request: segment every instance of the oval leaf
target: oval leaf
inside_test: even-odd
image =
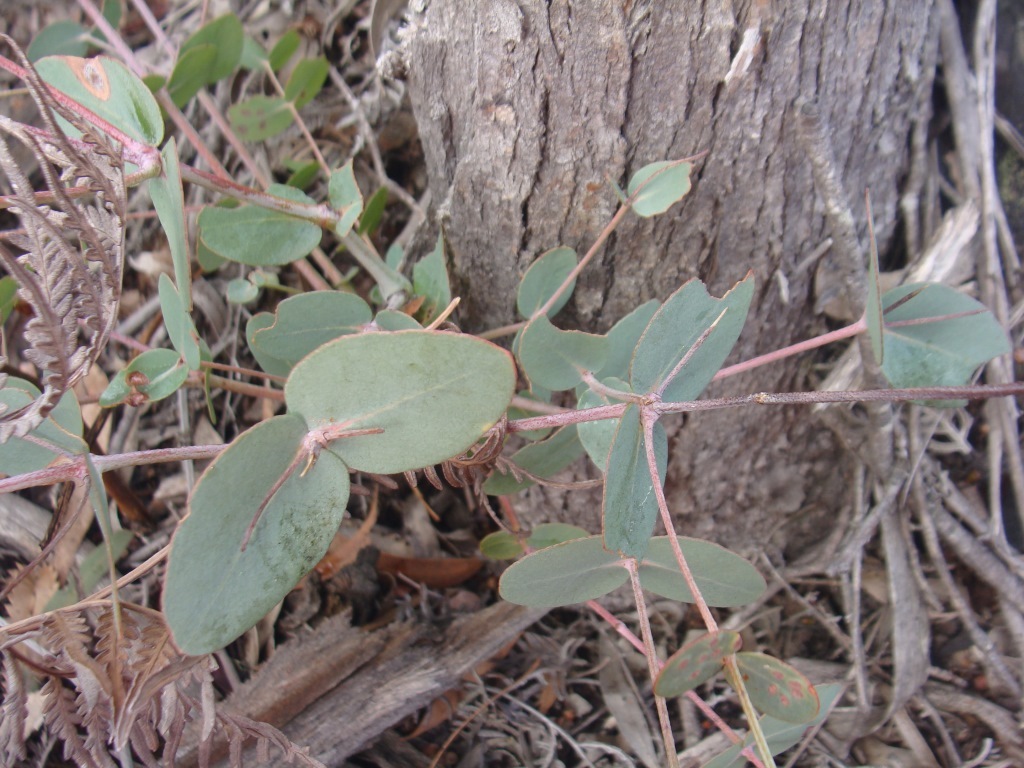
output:
[[[45,81],[134,139],[153,147],[157,146],[163,138],[163,120],[160,109],[146,85],[120,62],[105,55],[89,59],[70,56],[55,56],[42,58],[34,65]]]
[[[690,175],[692,167],[690,163],[678,161],[663,161],[649,164],[635,173],[629,182],[628,191],[630,196],[640,188],[640,192],[632,204],[633,210],[642,217],[650,217],[664,212],[673,204],[681,199],[691,190]]]
[[[517,297],[517,307],[520,314],[529,320],[549,299],[577,265],[578,259],[575,251],[567,247],[558,247],[543,254],[530,265],[519,286]],[[567,303],[573,292],[575,285],[575,279],[547,312],[547,317],[552,318]]]
[[[594,374],[599,380],[608,377],[627,378],[635,349],[645,329],[661,305],[655,300],[650,300],[635,309],[617,322],[609,331],[607,335],[609,342],[609,354],[604,366]]]
[[[782,721],[793,723],[806,723],[817,717],[820,707],[818,695],[808,679],[796,669],[780,660],[762,653],[744,652],[736,655],[738,668],[752,703],[760,711]]]
[[[175,532],[163,594],[163,609],[176,643],[187,654],[210,653],[231,642],[271,610],[325,554],[345,511],[350,488],[347,467],[327,449],[307,473],[294,472],[272,495],[243,553],[240,546],[255,513],[296,456],[308,429],[299,416],[276,416],[243,433],[203,474],[192,493],[189,514]]]
[[[619,421],[607,460],[602,515],[605,546],[623,556],[642,559],[647,552],[658,515],[658,505],[644,447],[646,443],[641,425],[639,408],[634,404],[629,404]],[[667,438],[662,425],[656,424],[654,428],[654,450],[660,480],[663,486],[667,462]]]
[[[1011,349],[1006,333],[990,311],[981,303],[947,286],[936,284],[907,284],[888,291],[882,298],[883,305],[889,307],[905,297],[915,294],[900,305],[885,313],[883,373],[894,387],[957,386],[969,384],[977,368],[997,356],[1008,353]],[[893,327],[893,323],[951,316],[961,316],[921,323]],[[963,405],[965,401],[933,401],[930,405],[952,407]]]
[[[241,22],[235,14],[229,13],[208,22],[185,41],[179,49],[179,57],[193,49],[209,45],[215,48],[215,57],[204,73],[204,84],[212,84],[231,75],[239,65],[243,48],[244,34]]]
[[[350,160],[346,165],[331,174],[328,187],[329,199],[332,207],[342,214],[341,219],[335,227],[335,233],[340,237],[344,237],[352,228],[363,209],[363,198],[355,180],[352,163]]]
[[[540,316],[531,321],[522,332],[519,343],[518,355],[524,371],[531,382],[554,391],[569,389],[580,383],[583,371],[594,371],[603,367],[608,354],[608,340],[606,336],[590,334],[578,331],[564,331],[555,327],[546,316]]]
[[[463,453],[497,422],[506,409],[514,391],[515,370],[509,353],[476,337],[432,331],[405,331],[393,333],[379,332],[343,337],[318,348],[295,366],[284,390],[289,410],[302,415],[312,428],[345,423],[353,429],[380,428],[384,433],[341,439],[331,443],[331,448],[348,466],[363,471],[390,474],[436,464]]]
[[[88,447],[82,439],[83,424],[77,399],[72,391],[68,391],[62,397],[46,419],[28,434],[46,441],[73,454],[83,454],[88,452]],[[4,443],[0,443],[0,466],[5,475],[12,476],[42,469],[64,455],[40,444],[17,436],[13,436]],[[27,381],[14,377],[9,377],[0,390],[0,406],[6,406],[6,413],[12,413],[18,409],[28,406],[40,395],[39,389]]]
[[[187,50],[182,49],[166,86],[172,101],[179,108],[183,108],[209,81],[209,73],[217,61],[218,49],[212,42],[193,46]]]
[[[613,418],[598,421],[582,422],[578,424],[580,440],[594,464],[604,473],[606,468],[609,453],[619,422]],[[588,389],[578,398],[577,409],[586,409],[617,403],[610,396]],[[600,382],[611,389],[628,392],[629,384],[613,376]]]
[[[198,335],[191,317],[186,310],[184,301],[166,273],[161,273],[158,283],[159,299],[166,329],[173,346],[182,356],[191,370],[198,370],[200,366],[200,353]]]
[[[342,336],[359,332],[371,321],[372,313],[368,304],[356,295],[334,291],[316,291],[290,297],[277,306],[272,326],[254,332],[250,345],[258,360],[270,358],[292,366],[319,346]]]
[[[292,124],[293,118],[288,102],[282,98],[257,95],[236,103],[229,107],[227,114],[230,124],[240,138],[250,142],[262,141],[273,137],[284,131]]]
[[[294,68],[285,88],[285,98],[294,103],[296,108],[300,108],[307,104],[320,92],[329,73],[329,65],[325,57],[321,56],[313,58],[305,58],[299,61]]]
[[[591,537],[590,533],[584,529],[577,526],[561,523],[544,523],[539,525],[534,529],[527,542],[531,548],[538,550],[572,540]]]
[[[594,536],[565,542],[528,555],[508,568],[501,577],[499,587],[500,595],[507,601],[532,607],[556,607],[570,605],[601,597],[628,581],[628,574],[620,557],[604,549],[600,536]]]
[[[656,694],[665,697],[679,696],[693,689],[715,676],[724,667],[724,658],[736,652],[741,647],[741,639],[739,633],[727,630],[705,634],[683,646],[667,660],[655,683],[654,690]]]
[[[443,237],[439,235],[434,249],[413,266],[413,290],[416,295],[423,297],[424,301],[419,316],[428,324],[434,319],[450,304],[452,297],[449,279],[445,262]]]
[[[236,208],[206,207],[201,212],[198,221],[201,237],[206,247],[226,259],[253,266],[270,266],[286,264],[308,255],[321,241],[321,229],[317,225],[282,213],[255,206],[243,206]],[[284,185],[274,184],[266,190],[272,195],[305,204],[313,204],[313,200],[300,191]]]
[[[484,537],[479,544],[479,548],[482,555],[491,559],[500,560],[512,559],[522,554],[523,549],[516,537],[506,531],[497,531]]]
[[[636,393],[652,393],[664,386],[663,399],[668,402],[692,401],[706,388],[727,358],[742,330],[753,295],[754,284],[753,273],[748,273],[744,280],[736,285],[720,299],[712,298],[699,280],[690,280],[678,289],[654,315],[636,347],[630,371],[630,381]],[[673,374],[677,366],[706,330],[713,325],[713,329],[682,369]]]
[[[684,537],[677,537],[683,554],[705,601],[711,607],[734,607],[749,604],[758,598],[766,588],[766,582],[756,568],[743,558],[712,542]],[[663,597],[682,602],[693,603],[693,597],[679,568],[667,536],[652,538],[646,559],[639,568],[640,580],[644,588]]]

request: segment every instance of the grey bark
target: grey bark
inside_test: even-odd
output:
[[[805,338],[826,327],[815,308],[814,265],[804,262],[829,236],[823,203],[814,188],[806,147],[798,140],[794,102],[801,97],[815,104],[827,125],[831,151],[862,242],[866,242],[865,188],[870,188],[880,248],[885,252],[894,239],[898,209],[914,196],[912,162],[924,145],[936,55],[933,0],[838,3],[826,0],[663,2],[501,0],[430,0],[407,44],[408,84],[425,154],[435,217],[449,244],[463,328],[477,330],[513,322],[517,282],[531,261],[550,247],[568,245],[584,253],[613,214],[617,203],[606,179],[622,183],[646,163],[708,152],[696,166],[692,193],[663,216],[649,220],[628,218],[579,281],[573,302],[556,323],[602,331],[647,298],[663,299],[687,279],[699,276],[717,296],[753,269],[759,286],[733,360],[745,359]],[[807,540],[789,522],[814,538],[842,498],[842,475],[832,438],[802,410],[761,408],[696,415],[673,434],[667,496],[684,534],[707,535],[732,545]],[[714,394],[807,387],[808,360],[793,359],[714,386]],[[535,491],[532,498],[545,517],[575,520],[596,530],[601,525],[592,498]],[[757,41],[748,69],[728,77],[747,30]],[[825,266],[841,256],[832,249],[819,260]]]

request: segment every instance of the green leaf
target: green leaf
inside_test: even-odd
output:
[[[288,186],[294,187],[298,189],[305,190],[315,181],[320,169],[318,162],[311,161],[307,163],[290,166],[291,174],[285,183]]]
[[[515,371],[510,354],[498,347],[475,337],[442,332],[406,331],[394,333],[381,332],[342,337],[318,348],[295,366],[284,389],[289,411],[301,414],[312,428],[344,423],[352,429],[381,428],[383,433],[341,439],[331,443],[331,448],[348,466],[362,471],[390,474],[440,463],[466,451],[497,422],[506,409],[514,391]]]
[[[584,602],[602,597],[628,581],[628,573],[620,557],[605,550],[600,535],[569,541],[534,552],[510,566],[501,577],[498,588],[502,598],[510,602],[531,607],[560,607]]]
[[[400,311],[394,310],[381,310],[374,318],[373,323],[382,331],[422,330],[423,326],[412,317]]]
[[[825,720],[834,703],[843,692],[844,684],[827,684],[816,687],[822,705],[818,715],[811,723],[795,725],[766,715],[760,719],[761,727],[773,755],[778,754],[800,742],[809,731]],[[743,768],[750,763],[741,754],[742,750],[754,745],[753,735],[747,734],[741,743],[733,746],[706,764],[703,768]]]
[[[297,63],[293,70],[285,88],[285,98],[293,103],[297,109],[301,108],[312,100],[321,90],[329,72],[329,65],[326,58],[322,56],[312,58],[304,58]]]
[[[421,317],[428,325],[450,304],[452,297],[444,255],[444,241],[439,233],[434,249],[413,266],[413,290],[416,295],[424,298]]]
[[[518,356],[523,369],[531,382],[555,391],[573,388],[580,382],[584,371],[595,371],[604,366],[608,351],[608,340],[606,336],[596,335],[573,330],[565,331],[556,328],[545,315],[531,320],[523,330],[520,338]]]
[[[176,285],[182,296],[186,310],[190,311],[192,307],[190,287],[191,281],[183,191],[180,173],[180,167],[175,138],[171,137],[161,152],[162,174],[149,180],[149,189],[158,217],[167,237],[173,264]]]
[[[527,542],[531,548],[538,550],[576,539],[587,538],[591,536],[589,532],[580,527],[563,523],[542,523],[534,529]]]
[[[237,16],[229,12],[207,23],[184,42],[179,50],[179,64],[185,53],[209,45],[214,46],[215,56],[205,73],[205,84],[213,84],[232,75],[239,65],[244,43],[244,34],[241,22]]]
[[[598,421],[581,422],[577,425],[580,439],[588,455],[603,474],[606,468],[608,457],[619,423],[617,419],[605,419]],[[588,389],[579,398],[577,408],[582,410],[621,402]],[[613,376],[600,382],[608,388],[629,392],[629,384]]]
[[[570,424],[557,431],[546,440],[528,445],[522,448],[511,457],[511,461],[526,472],[541,478],[550,478],[563,470],[583,454],[583,447],[579,440],[577,426]],[[483,485],[483,492],[488,495],[506,495],[513,494],[535,484],[533,480],[524,477],[522,481],[517,481],[512,473],[501,474],[496,471],[490,475]]]
[[[278,41],[271,50],[269,57],[269,64],[274,72],[280,71],[290,59],[298,49],[301,42],[301,37],[297,30],[293,28],[288,30]]]
[[[344,237],[352,228],[363,209],[363,199],[355,179],[351,160],[346,165],[331,174],[328,189],[329,199],[332,207],[341,213],[341,219],[335,227],[335,233],[340,237]]]
[[[674,653],[665,663],[655,683],[654,690],[657,695],[665,697],[679,696],[695,688],[713,677],[723,669],[725,657],[735,653],[741,647],[741,638],[738,632],[726,630],[713,633],[707,633],[686,644]]]
[[[10,437],[6,443],[0,443],[0,465],[4,474],[12,476],[42,469],[63,455],[59,449],[75,455],[86,453],[89,449],[81,437],[83,427],[79,406],[73,392],[66,392],[46,420],[27,435],[54,445],[59,450],[54,450],[22,437]],[[6,412],[11,413],[32,403],[41,394],[37,387],[26,381],[15,377],[9,377],[0,391],[0,405],[6,406]]]
[[[167,275],[162,273],[158,282],[158,289],[161,309],[164,319],[164,324],[172,344],[185,361],[190,370],[199,370],[200,363],[199,337],[191,317],[185,307],[184,300]]]
[[[1009,353],[1011,349],[1006,333],[990,311],[981,303],[947,286],[936,284],[912,284],[900,286],[887,292],[882,299],[883,306],[890,307],[899,300],[915,292],[920,291],[899,306],[885,313],[883,373],[892,385],[896,387],[959,386],[970,383],[977,368],[997,356]],[[893,327],[896,322],[946,316],[956,314],[963,316],[919,324]],[[941,407],[955,407],[966,405],[966,401],[930,401],[926,404]]]
[[[697,585],[708,605],[714,607],[735,607],[752,603],[765,591],[766,583],[756,568],[743,558],[712,542],[678,536],[679,544]],[[694,599],[679,568],[667,536],[651,538],[647,555],[639,570],[641,582],[644,588],[663,597],[681,602],[692,603]]]
[[[85,56],[89,51],[88,31],[76,22],[69,20],[61,20],[48,25],[39,31],[32,40],[27,50],[26,55],[31,62],[35,62],[44,57],[54,55],[63,55],[79,57]]]
[[[291,370],[293,363],[273,357],[261,351],[255,344],[255,334],[274,325],[276,319],[274,314],[267,312],[263,312],[253,315],[246,324],[246,340],[249,348],[259,365],[265,372],[275,376],[287,377]]]
[[[517,297],[517,309],[524,318],[532,319],[534,315],[554,293],[577,265],[578,259],[574,250],[567,247],[558,247],[543,254],[530,265],[519,286]],[[550,319],[569,301],[575,286],[575,279],[546,313]]]
[[[651,393],[663,386],[679,363],[704,332],[718,320],[717,324],[683,369],[676,374],[664,389],[663,398],[666,402],[690,401],[697,398],[721,367],[731,351],[743,327],[753,295],[754,283],[752,272],[720,299],[711,298],[702,282],[695,279],[688,281],[673,294],[654,315],[636,347],[630,372],[630,381],[636,393]]]
[[[177,391],[187,380],[189,368],[183,364],[179,353],[168,349],[159,348],[147,350],[135,358],[123,369],[115,375],[99,398],[100,406],[111,407],[123,403],[133,390],[128,381],[128,376],[133,373],[141,373],[145,378],[146,383],[136,386],[135,390],[145,395],[151,403],[167,397]]]
[[[254,142],[266,140],[280,134],[292,124],[293,118],[288,102],[284,98],[257,95],[236,103],[229,107],[227,113],[230,124],[238,136],[245,141]]]
[[[691,190],[690,175],[692,167],[690,163],[678,161],[661,161],[645,166],[635,173],[628,184],[628,194],[631,195],[642,187],[641,191],[632,204],[633,210],[642,217],[649,217],[662,213],[687,194]]]
[[[309,353],[326,343],[345,335],[359,333],[372,319],[371,309],[361,298],[353,294],[331,291],[315,291],[291,297],[280,303],[276,309],[273,324],[262,330],[255,331],[250,342],[250,347],[259,360],[270,358],[283,363],[290,368]]]
[[[172,101],[180,110],[204,87],[210,82],[209,75],[218,57],[218,47],[212,43],[205,43],[180,51],[178,59],[166,86]]]
[[[69,56],[51,56],[39,60],[36,64],[37,71],[45,81],[134,139],[153,147],[158,146],[163,138],[163,119],[158,105],[146,85],[120,62],[104,55],[88,59]]]
[[[248,205],[233,209],[210,207],[203,208],[198,220],[200,235],[205,246],[225,259],[249,265],[262,267],[286,264],[308,255],[320,242],[322,231],[317,225],[279,212]],[[284,185],[274,184],[267,189],[268,194],[305,204],[313,204],[313,200],[300,191]]]
[[[647,551],[658,515],[658,504],[646,458],[644,437],[639,406],[630,403],[621,417],[608,455],[602,509],[604,541],[609,550],[617,552],[622,556],[642,559]],[[654,451],[660,479],[663,485],[667,463],[667,438],[660,424],[654,426]]]
[[[661,305],[655,300],[650,300],[635,309],[617,322],[609,331],[607,335],[609,342],[609,354],[604,366],[594,374],[600,380],[608,377],[627,378],[635,349],[644,331]]]
[[[207,247],[200,234],[196,240],[196,259],[201,269],[206,273],[214,272],[224,264],[229,261]]]
[[[264,62],[268,62],[268,54],[261,44],[249,36],[245,36],[239,61],[239,66],[244,69],[249,70],[254,70],[261,69]]]
[[[358,234],[371,234],[377,230],[384,212],[389,201],[389,196],[387,187],[382,186],[373,194],[367,202],[359,221]]]
[[[0,324],[5,323],[16,306],[18,299],[17,295],[18,287],[17,281],[12,277],[8,275],[0,278]]]
[[[275,487],[300,451],[307,429],[302,419],[295,415],[276,416],[243,433],[214,461],[199,480],[190,498],[189,513],[174,535],[163,593],[163,609],[176,644],[187,654],[211,653],[235,639],[271,610],[324,555],[343,517],[349,493],[348,467],[329,449],[321,452],[316,462],[306,472],[294,471],[275,492]],[[240,547],[255,513],[269,496],[245,552]]]
[[[505,531],[498,531],[485,536],[481,541],[479,547],[481,554],[485,557],[496,560],[505,560],[512,559],[522,554],[523,549],[516,537]]]
[[[226,293],[226,298],[229,303],[239,305],[248,303],[258,298],[260,290],[258,286],[248,279],[239,277],[231,279],[227,284]]]
[[[818,715],[820,708],[818,695],[808,679],[796,669],[780,660],[762,653],[752,652],[737,653],[737,665],[751,701],[758,710],[777,719],[792,723],[808,723]]]

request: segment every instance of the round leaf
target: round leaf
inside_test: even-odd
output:
[[[583,371],[595,371],[604,366],[608,351],[608,338],[604,336],[575,331],[564,331],[555,327],[546,316],[539,316],[531,321],[521,333],[518,355],[524,371],[531,382],[555,391],[573,388],[581,381]]]
[[[603,529],[605,546],[625,556],[641,559],[646,555],[658,516],[658,505],[646,454],[646,441],[640,419],[639,407],[630,403],[620,419],[608,454],[603,499]],[[660,482],[664,485],[667,463],[667,438],[663,427],[656,423],[653,431],[655,456]]]
[[[577,265],[578,259],[574,250],[567,247],[558,247],[543,254],[530,265],[519,286],[517,297],[517,308],[523,317],[530,319],[552,295]],[[547,312],[548,318],[553,317],[570,299],[575,286],[575,279]]]
[[[258,355],[258,359],[269,357],[292,366],[319,346],[342,336],[357,333],[372,320],[371,308],[357,295],[336,291],[315,291],[291,297],[278,304],[273,324],[265,329],[254,332],[250,346]]]
[[[180,57],[196,48],[211,45],[215,48],[215,57],[207,68],[204,74],[205,80],[204,84],[211,84],[230,76],[238,65],[242,54],[244,37],[243,28],[239,18],[231,13],[227,13],[207,23],[184,42],[179,50]]]
[[[317,225],[282,213],[255,206],[243,206],[238,208],[205,207],[199,217],[200,235],[206,247],[226,259],[253,266],[269,266],[286,264],[306,256],[319,244],[322,232]],[[272,195],[305,204],[315,202],[299,190],[275,183],[266,190]]]
[[[35,62],[44,57],[52,55],[85,56],[89,48],[87,39],[88,31],[72,20],[61,20],[48,25],[39,31],[32,40],[27,50],[26,55],[30,61]]]
[[[609,453],[618,425],[617,419],[605,419],[598,421],[582,422],[577,425],[579,432],[580,440],[594,464],[604,473]],[[577,409],[585,409],[607,405],[619,402],[604,394],[588,389],[578,398]],[[607,387],[621,391],[629,391],[629,384],[613,376],[600,381]]]
[[[523,549],[518,540],[511,534],[506,531],[497,531],[486,536],[481,540],[479,548],[482,555],[495,560],[505,560],[512,559],[522,554]]]
[[[631,195],[642,187],[640,193],[632,204],[634,211],[642,217],[650,217],[664,212],[673,204],[681,199],[691,190],[690,175],[692,167],[690,163],[677,161],[665,161],[652,163],[642,168],[633,175],[628,186],[628,193]]]
[[[753,274],[749,273],[744,280],[737,284],[720,299],[712,298],[699,280],[690,280],[673,293],[651,320],[636,348],[630,371],[630,381],[636,393],[654,392],[668,381],[676,367],[707,329],[714,326],[710,333],[686,364],[664,388],[663,399],[669,402],[693,400],[706,388],[729,355],[745,323],[754,288]]]
[[[287,101],[283,98],[258,95],[236,103],[229,107],[227,114],[230,124],[240,138],[250,142],[262,141],[275,136],[287,129],[292,124],[293,118]]]
[[[590,533],[584,529],[580,527],[563,523],[544,523],[539,525],[534,529],[527,542],[530,547],[539,550],[571,540],[590,537]]]
[[[153,147],[157,146],[163,138],[163,120],[159,107],[146,85],[120,62],[105,55],[87,59],[70,56],[51,56],[38,60],[36,69],[44,80],[134,139]]]
[[[212,42],[193,46],[187,50],[181,50],[177,61],[167,84],[168,93],[176,106],[182,108],[209,82],[209,74],[217,59],[218,49]]]
[[[246,326],[246,339],[250,350],[263,370],[271,375],[286,377],[290,373],[293,363],[288,361],[276,358],[264,353],[254,344],[255,334],[264,329],[269,328],[275,323],[275,316],[268,312],[260,312],[251,317]]]
[[[28,433],[72,454],[84,454],[89,450],[81,436],[83,428],[81,414],[77,400],[73,392],[66,392],[42,424]],[[45,468],[62,454],[38,443],[19,437],[11,437],[4,443],[0,443],[0,466],[6,475],[12,476]],[[7,406],[7,414],[31,404],[41,393],[33,384],[19,378],[9,377],[0,391],[0,405]]]
[[[312,58],[305,58],[299,61],[294,68],[285,88],[285,98],[293,102],[296,108],[301,108],[309,102],[318,94],[327,78],[330,66],[324,56]]]
[[[379,332],[343,337],[318,348],[295,366],[284,390],[289,410],[303,416],[312,428],[344,423],[354,429],[381,428],[384,433],[339,439],[330,446],[353,469],[384,474],[401,472],[442,462],[469,449],[503,415],[514,392],[515,372],[510,355],[499,347],[474,337],[442,332],[404,331],[395,333]]]
[[[133,390],[127,381],[128,374],[141,373],[146,377],[147,382],[134,388],[146,395],[150,401],[156,401],[164,398],[177,391],[187,379],[189,368],[181,363],[181,356],[177,351],[160,348],[145,351],[135,358],[113,378],[99,398],[100,406],[111,407],[124,401]]]
[[[727,630],[705,634],[683,646],[667,660],[656,681],[654,689],[656,694],[665,697],[679,696],[712,678],[723,668],[724,658],[736,652],[741,647],[741,639],[739,633]]]
[[[594,536],[565,542],[528,555],[508,568],[500,579],[499,590],[502,597],[510,602],[531,607],[559,607],[596,599],[619,587],[628,580],[628,574],[619,556],[604,549],[600,536]]]
[[[1010,346],[1006,333],[990,311],[979,302],[947,286],[936,284],[908,284],[889,291],[881,299],[886,308],[915,292],[911,298],[885,314],[883,373],[895,387],[954,386],[968,385],[979,366],[998,356],[1010,352]],[[951,315],[961,316],[929,322],[893,327],[892,323],[930,318],[940,318]],[[928,404],[949,407],[962,405],[964,401],[936,401]]]
[[[203,474],[192,493],[189,513],[174,535],[163,595],[163,609],[176,643],[187,654],[202,654],[218,650],[247,630],[287,595],[297,582],[324,556],[343,516],[349,493],[349,476],[346,466],[328,450],[323,451],[308,472],[293,472],[274,493],[274,487],[297,455],[307,430],[301,418],[291,415],[273,417],[242,434]],[[240,546],[256,511],[273,492],[243,553]]]
[[[765,581],[756,568],[743,558],[712,542],[678,536],[679,544],[702,595],[710,607],[734,607],[749,604],[758,598],[766,588]],[[667,536],[652,538],[646,557],[639,570],[641,582],[645,589],[664,597],[681,602],[693,603],[693,597],[679,568]]]
[[[806,677],[796,669],[780,660],[762,653],[744,652],[736,655],[738,668],[752,703],[760,711],[782,721],[794,723],[807,723],[817,716],[820,706],[817,692]]]
[[[414,318],[400,311],[394,310],[382,310],[374,317],[373,322],[380,330],[387,331],[418,330],[424,329]]]

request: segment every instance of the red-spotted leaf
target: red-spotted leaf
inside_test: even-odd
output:
[[[780,660],[762,653],[744,652],[736,656],[739,671],[752,703],[760,711],[784,722],[803,723],[811,721],[817,716],[820,706],[817,692],[806,677],[796,669]]]
[[[705,634],[683,646],[667,660],[655,683],[654,689],[656,694],[665,697],[678,696],[695,688],[716,675],[723,668],[724,658],[736,652],[741,647],[741,639],[738,632],[724,630],[719,632]]]

